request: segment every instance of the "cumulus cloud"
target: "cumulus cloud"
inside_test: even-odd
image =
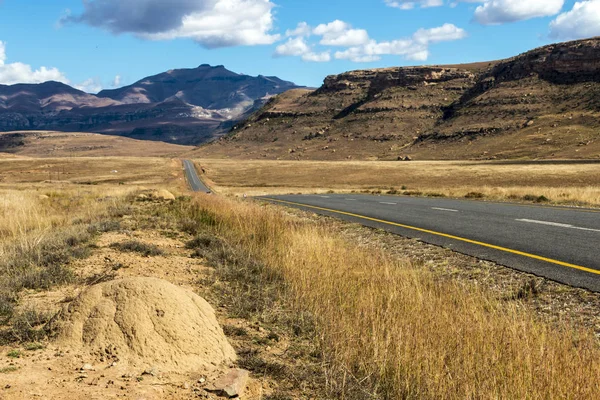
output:
[[[564,0],[486,0],[484,3],[476,8],[474,17],[477,22],[484,25],[494,25],[519,21],[535,18],[552,16],[557,14],[561,11],[564,4]]]
[[[6,43],[0,40],[0,84],[6,85],[21,84],[37,84],[49,81],[55,81],[70,85],[80,90],[90,93],[96,93],[103,89],[102,83],[96,78],[90,78],[79,84],[72,84],[65,74],[56,68],[40,67],[39,69],[35,69],[29,65],[19,62],[7,63]]]
[[[371,62],[380,60],[382,55],[398,55],[410,60],[416,60],[423,61],[427,59],[429,54],[427,47],[416,42],[410,39],[402,39],[400,40],[379,42],[372,40],[365,45],[361,46],[353,47],[343,51],[339,51],[335,53],[335,58],[340,59],[349,60],[355,62]]]
[[[459,40],[465,38],[467,35],[465,30],[457,27],[455,25],[447,23],[439,27],[428,29],[419,29],[413,36],[413,40],[418,43],[426,44],[447,41]]]
[[[305,36],[310,36],[312,33],[312,27],[305,22],[300,22],[295,29],[286,31],[286,37]]]
[[[172,0],[168,1],[160,0],[86,0],[82,15],[63,17],[63,23],[83,23],[110,31],[116,34],[131,33],[141,38],[152,40],[169,40],[179,38],[189,38],[208,48],[247,45],[271,44],[279,39],[279,35],[271,34],[274,20],[272,10],[275,5],[269,0]]]
[[[550,24],[550,37],[557,39],[564,40],[587,38],[600,35],[600,0],[588,0],[576,2],[571,10],[558,15]]]
[[[303,37],[298,37],[296,38],[291,38],[285,43],[278,46],[275,51],[275,56],[294,56],[301,57],[304,61],[315,62],[326,62],[331,60],[331,56],[329,51],[318,53],[314,52],[309,45],[308,45]]]
[[[103,88],[103,86],[99,79],[95,78],[90,78],[79,84],[74,85],[75,88],[79,90],[83,91],[87,93],[95,93],[93,94],[100,92]]]
[[[410,38],[388,41],[378,42],[372,39],[366,45],[352,47],[346,50],[335,52],[335,59],[344,59],[356,62],[371,62],[380,60],[383,55],[395,55],[404,57],[406,59],[416,61],[426,61],[429,56],[429,45],[433,43],[458,40],[467,37],[466,31],[451,24],[445,24],[442,26],[429,29],[420,29]]]
[[[396,40],[380,42],[370,38],[367,31],[363,29],[356,29],[344,21],[336,20],[335,21],[312,28],[304,22],[300,23],[296,29],[287,32],[286,35],[290,36],[286,42],[277,46],[274,56],[292,56],[301,57],[304,61],[325,62],[332,60],[331,50],[316,52],[313,47],[306,41],[313,35],[320,36],[319,45],[333,47],[345,47],[346,49],[336,51],[333,56],[335,59],[348,60],[355,62],[371,62],[380,60],[382,56],[389,55],[401,56],[408,60],[425,61],[429,56],[429,45],[437,42],[458,40],[467,37],[466,31],[451,24],[445,24],[439,27],[428,29],[419,29],[410,37]]]
[[[367,31],[363,29],[353,29],[351,25],[345,22],[338,20],[336,20],[330,23],[318,25],[313,31],[314,35],[323,36],[319,44],[331,46],[343,46],[341,47],[356,46],[366,44],[369,40],[369,36]]]
[[[38,69],[34,69],[29,65],[19,62],[7,63],[6,44],[2,41],[0,41],[0,84],[10,85],[18,83],[40,83],[52,80],[65,83],[69,82],[65,75],[62,72],[55,68],[41,67]]]
[[[306,42],[301,36],[296,38],[290,38],[287,42],[276,47],[275,55],[282,56],[300,56],[310,51],[310,48]]]

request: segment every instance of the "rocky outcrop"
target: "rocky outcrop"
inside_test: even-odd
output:
[[[481,75],[475,84],[466,91],[457,103],[452,105],[446,115],[446,119],[454,116],[457,109],[463,107],[471,100],[497,87],[503,83],[525,80],[529,78],[536,78],[557,85],[570,85],[589,82],[600,82],[600,39],[589,39],[577,41],[555,44],[539,48],[500,62]]]
[[[368,90],[371,96],[390,88],[397,87],[415,88],[419,86],[433,85],[454,80],[464,80],[468,82],[474,80],[475,76],[473,72],[456,68],[434,67],[408,67],[406,68],[393,68],[374,70],[353,71],[338,75],[328,76],[325,80],[323,86],[316,91],[315,95],[351,89],[359,89]]]
[[[213,155],[217,152],[231,157],[297,159],[347,159],[359,158],[396,160],[400,153],[431,158],[494,157],[505,158],[530,156],[541,157],[579,157],[593,155],[591,147],[577,148],[577,143],[600,143],[597,126],[600,108],[600,39],[595,38],[542,47],[506,60],[461,65],[394,68],[353,71],[327,77],[321,87],[314,91],[290,91],[276,97],[246,121],[234,127],[231,135],[202,151]]]

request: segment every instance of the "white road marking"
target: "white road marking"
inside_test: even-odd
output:
[[[397,205],[397,203],[387,202],[380,202],[380,204],[393,205]]]
[[[559,223],[546,221],[542,221],[526,219],[518,219],[515,221],[524,222],[538,224],[557,227],[587,231],[596,232],[600,232],[600,229],[587,228],[574,226],[569,224]]]
[[[356,201],[356,199],[351,199],[348,198],[344,200],[351,201]]]
[[[319,196],[322,198],[330,198],[330,196]]]
[[[443,208],[432,207],[433,210],[443,211],[452,212],[459,212],[459,210],[458,210]]]

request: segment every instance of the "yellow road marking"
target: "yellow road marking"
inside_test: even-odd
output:
[[[264,199],[279,203],[294,205],[324,211],[350,216],[362,219],[385,224],[430,234],[481,246],[542,261],[598,275],[600,275],[600,271],[593,269],[552,259],[537,255],[490,244],[457,236],[412,226],[370,217],[358,214],[331,209],[299,203],[275,199],[269,198]]]

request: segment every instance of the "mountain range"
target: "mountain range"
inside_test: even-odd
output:
[[[258,159],[364,160],[455,159],[554,159],[567,158],[600,159],[600,38],[593,38],[545,46],[505,60],[469,64],[387,68],[353,71],[327,77],[318,90],[294,89],[273,98],[259,111],[233,128],[230,134],[198,150],[198,156]]]
[[[145,78],[129,86],[112,90],[104,90],[96,95],[86,93],[59,82],[48,82],[37,84],[0,85],[0,131],[40,130],[95,132],[182,144],[199,144],[225,132],[238,121],[257,109],[273,96],[299,86],[275,77],[260,76],[256,77],[231,72],[223,66],[212,66],[205,64],[193,69],[176,69]]]

